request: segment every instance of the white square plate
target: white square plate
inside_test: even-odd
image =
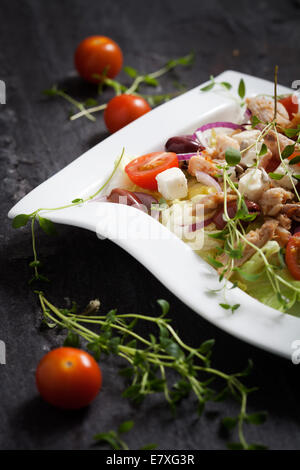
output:
[[[280,312],[264,305],[237,288],[230,291],[230,303],[242,305],[234,314],[224,310],[218,304],[223,301],[221,294],[211,295],[207,290],[220,288],[216,272],[183,242],[155,220],[137,209],[123,205],[107,203],[87,203],[82,205],[54,212],[45,211],[44,216],[55,222],[86,228],[114,241],[137,259],[171,291],[191,308],[213,324],[239,338],[259,347],[287,358],[291,357],[293,341],[300,340],[300,319]],[[101,142],[29,193],[9,211],[9,217],[12,218],[21,213],[30,213],[40,207],[51,208],[70,203],[73,199],[93,194],[107,178],[113,169],[114,162],[124,146],[127,155],[141,155],[149,152],[163,149],[166,141],[170,136],[190,133],[202,124],[214,121],[235,121],[239,109],[235,101],[229,97],[228,93],[215,90],[203,93],[200,85],[186,93],[160,106]],[[260,93],[273,94],[273,83],[234,71],[227,71],[216,77],[216,81],[226,81],[232,83],[233,89],[237,89],[240,78],[244,79],[248,96]],[[130,229],[125,236],[120,236],[120,227],[130,221]],[[279,93],[291,92],[287,88],[279,87]],[[156,234],[149,239],[149,231]]]

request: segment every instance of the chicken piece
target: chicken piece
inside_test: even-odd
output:
[[[269,150],[272,152],[273,157],[277,158],[279,162],[278,166],[280,162],[280,157],[279,152],[278,145],[278,141],[279,143],[280,152],[282,152],[287,145],[293,145],[296,143],[295,142],[284,135],[280,133],[276,135],[275,131],[272,130],[268,132],[268,134],[264,137],[264,141]],[[278,135],[278,139],[277,141],[277,137]]]
[[[251,244],[257,246],[255,247],[261,248],[270,240],[274,237],[276,229],[278,226],[278,221],[274,219],[270,219],[265,222],[261,227],[255,230],[251,230],[246,236],[246,238]],[[244,249],[242,258],[238,259],[234,259],[234,266],[237,267],[243,265],[256,251],[256,249],[245,242],[243,242]],[[230,258],[225,252],[216,259],[220,262],[225,266],[226,266]],[[220,273],[225,268],[219,268]]]
[[[268,149],[266,154],[265,154],[259,158],[259,168],[266,170],[270,162],[273,157],[273,155],[270,149]]]
[[[216,153],[219,159],[225,159],[225,153],[228,148],[233,148],[237,150],[240,150],[240,146],[238,142],[238,141],[226,134],[218,134],[216,137]]]
[[[294,186],[296,186],[298,182],[297,179],[292,177],[293,174],[298,174],[299,172],[298,165],[290,165],[290,167],[287,163],[289,162],[283,162],[274,169],[275,173],[282,176],[280,180],[273,180],[272,182],[273,186],[282,187],[288,190],[293,190]],[[287,165],[289,168],[289,174],[287,174],[287,168],[286,170]]]
[[[256,152],[256,147],[255,143],[261,131],[255,130],[246,130],[248,131],[243,131],[233,135],[233,139],[237,141],[239,145],[241,151],[248,149],[247,151],[243,152],[241,161],[248,167],[252,166],[256,161],[257,157]],[[258,154],[261,149],[262,144],[260,141],[257,145]]]
[[[215,176],[219,171],[217,167],[212,161],[210,158],[199,155],[195,156],[194,156],[189,160],[188,171],[194,177],[197,171],[201,171],[206,173],[212,176]]]
[[[247,98],[246,101],[247,105],[253,115],[260,119],[263,123],[267,123],[272,121],[274,117],[274,100],[268,99],[262,96],[255,96],[257,97]],[[279,102],[277,102],[277,113],[276,120],[277,124],[283,127],[288,127],[290,123],[289,116],[287,111],[285,107]]]
[[[267,153],[261,157],[256,156],[260,152],[262,145],[262,141],[258,141],[257,146],[255,144],[260,134],[260,130],[250,130],[246,131],[242,131],[232,136],[240,145],[240,150],[242,151],[251,146],[246,152],[243,152],[241,162],[247,166],[247,167],[251,167],[256,161],[259,157],[259,167],[265,169],[269,162],[272,157],[272,152],[268,149]]]
[[[300,222],[300,203],[298,202],[296,203],[292,203],[286,204],[282,207],[281,212],[281,213],[294,220],[298,222]]]
[[[290,231],[291,225],[291,220],[287,215],[283,214],[279,214],[276,218],[279,224],[275,230],[274,239],[279,243],[281,247],[285,247],[288,242],[291,235]]]
[[[287,244],[291,236],[291,234],[288,230],[283,227],[279,225],[278,226],[275,231],[274,238],[279,244],[281,247],[285,247]]]
[[[280,187],[275,188],[271,188],[264,192],[263,193],[259,201],[259,204],[261,207],[264,215],[275,216],[281,211],[283,207],[287,200],[292,200],[294,196],[291,192],[287,191]]]
[[[218,205],[224,204],[224,193],[222,192],[218,193],[204,196],[195,203],[192,214],[195,215],[196,213],[196,209],[197,205],[203,205],[204,207],[204,212],[211,211],[216,209],[220,206]],[[231,193],[227,194],[227,203],[237,200],[237,195],[235,194],[229,194]]]
[[[280,226],[286,229],[286,230],[290,230],[291,226],[291,219],[285,214],[280,213],[276,218],[278,221]]]
[[[300,125],[300,113],[295,113],[297,114],[294,114],[293,118],[290,122],[290,123],[288,127],[291,128],[297,128],[298,125]]]

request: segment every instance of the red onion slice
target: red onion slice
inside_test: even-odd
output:
[[[245,111],[244,115],[244,119],[248,121],[248,119],[249,121],[252,115],[252,113],[248,107]]]
[[[196,171],[195,174],[197,181],[207,186],[211,186],[215,188],[219,194],[220,191],[221,193],[222,191],[222,190],[218,182],[211,176],[204,172],[200,171]]]
[[[196,133],[199,132],[203,132],[209,129],[218,128],[218,127],[229,128],[234,130],[238,129],[242,129],[245,127],[242,125],[231,122],[222,121],[220,122],[215,122],[206,124],[200,127],[194,132],[193,137],[193,138],[197,138]]]
[[[197,230],[201,229],[209,225],[213,222],[213,218],[209,218],[200,222],[194,223],[190,225],[189,224],[188,230],[189,232],[193,232]]]
[[[196,152],[198,153],[187,153],[177,154],[177,156],[179,161],[186,161],[191,160],[189,159],[193,156],[196,156],[201,154],[201,152]]]
[[[204,132],[210,129],[222,127],[223,128],[227,128],[235,130],[239,129],[244,130],[244,125],[236,124],[232,122],[223,121],[217,122],[209,123],[202,126],[195,130],[195,131],[192,136],[194,139],[198,139],[205,148],[207,145],[204,138],[202,140],[197,133]]]

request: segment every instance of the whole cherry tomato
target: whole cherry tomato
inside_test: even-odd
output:
[[[60,408],[69,409],[78,409],[86,406],[97,396],[102,384],[102,376],[100,368],[93,357],[89,354],[79,349],[68,347],[61,347],[47,353],[41,360],[36,371],[36,382],[38,390],[42,397],[49,403]]]
[[[117,131],[128,124],[151,110],[151,108],[145,99],[141,97],[134,95],[127,94],[123,94],[114,97],[109,101],[107,106],[104,112],[104,119],[108,130],[112,133]]]
[[[95,75],[101,76],[104,72],[108,78],[114,78],[121,70],[123,62],[123,55],[121,50],[117,43],[108,37],[102,36],[92,36],[83,40],[78,46],[75,52],[75,57],[74,59],[76,68],[80,76],[87,81],[94,83],[99,83],[99,78],[95,77]]]
[[[286,247],[286,249],[285,260],[290,273],[296,280],[300,280],[300,232],[298,232],[291,236]]]
[[[157,190],[157,185],[156,176],[160,173],[170,168],[179,166],[177,154],[172,152],[155,152],[144,155],[133,160],[125,167],[125,171],[128,175],[131,180],[137,185],[143,188],[153,190]]]

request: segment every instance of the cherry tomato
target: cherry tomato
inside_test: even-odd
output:
[[[83,40],[78,46],[75,52],[75,65],[80,76],[87,81],[94,83],[99,83],[99,78],[93,76],[97,75],[101,76],[105,72],[109,78],[114,78],[121,70],[123,62],[123,55],[121,50],[117,43],[105,36],[92,36]]]
[[[128,124],[151,110],[151,108],[147,102],[141,97],[133,95],[128,94],[121,94],[123,95],[116,96],[109,101],[107,107],[104,112],[104,119],[108,130],[112,133],[117,131]]]
[[[125,171],[128,175],[131,180],[137,185],[143,188],[151,190],[157,190],[157,182],[155,178],[158,174],[170,168],[179,166],[178,162],[178,158],[176,153],[170,152],[153,152],[155,153],[150,153],[137,158],[132,161],[125,167]]]
[[[49,403],[60,408],[69,409],[78,409],[86,406],[97,396],[102,384],[102,375],[99,366],[91,355],[79,349],[68,347],[61,347],[47,353],[41,360],[36,371],[36,382],[39,392],[44,399]]]
[[[286,249],[285,260],[290,273],[296,280],[300,280],[300,232],[296,232],[289,240]]]
[[[294,95],[290,95],[278,101],[286,108],[286,109],[289,115],[289,118],[290,120],[294,117],[292,116],[298,112],[298,101],[296,96]]]

